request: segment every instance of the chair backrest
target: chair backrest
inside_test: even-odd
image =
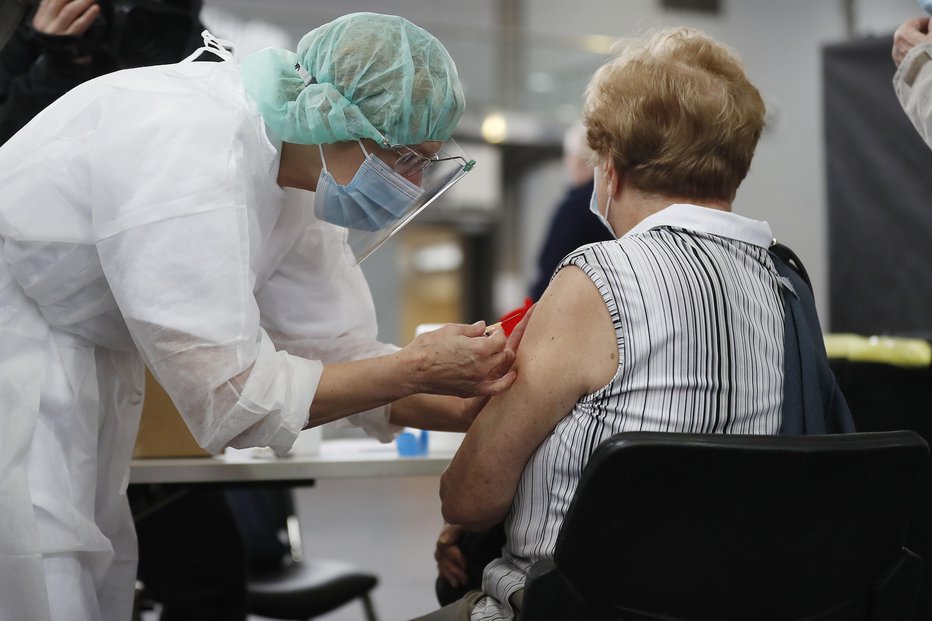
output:
[[[932,367],[916,368],[901,367],[889,364],[842,359],[831,359],[831,366],[853,415],[856,429],[863,432],[887,431],[904,429],[915,431],[928,442],[932,442]],[[906,539],[906,546],[925,560],[919,603],[918,618],[927,621],[932,619],[932,474],[927,470],[919,485],[919,491]]]
[[[621,433],[602,444],[590,458],[558,539],[551,569],[537,586],[532,575],[525,594],[525,620],[549,618],[622,619],[758,620],[763,619],[860,619],[879,618],[889,621],[912,618],[921,562],[902,547],[918,480],[929,459],[929,447],[915,432],[897,432],[785,437],[638,433]],[[555,581],[575,592],[576,608],[552,616],[540,615],[538,600],[555,600]],[[886,589],[888,598],[879,602],[878,591]]]

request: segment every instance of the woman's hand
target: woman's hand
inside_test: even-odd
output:
[[[511,368],[515,358],[514,350],[506,348],[507,340],[503,332],[499,329],[486,336],[484,321],[469,325],[449,324],[437,330],[422,334],[398,353],[406,360],[406,368],[410,369],[413,392],[464,397],[489,396],[497,394],[511,386],[516,377]]]
[[[41,33],[51,35],[60,35],[79,36],[85,33],[100,13],[100,7],[95,0],[42,0],[33,18],[32,25],[35,30]]]
[[[905,21],[896,31],[894,35],[894,43],[892,51],[892,56],[896,65],[899,66],[905,57],[913,47],[920,44],[932,42],[932,38],[929,34],[929,17],[917,17]]]
[[[452,587],[456,588],[466,584],[468,580],[466,559],[458,544],[458,542],[465,531],[464,527],[448,524],[444,524],[437,541],[434,556],[440,576],[448,582]]]

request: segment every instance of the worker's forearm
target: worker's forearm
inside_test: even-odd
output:
[[[449,395],[478,400],[465,402],[462,410],[469,421],[479,409],[466,404],[477,404],[487,397],[502,392],[514,382],[516,374],[510,370],[514,359],[514,351],[505,348],[506,339],[501,329],[484,336],[485,323],[479,322],[471,325],[449,324],[435,331],[420,335],[406,347],[392,354],[376,358],[325,365],[310,410],[309,426],[315,426],[397,401],[419,393],[427,395]],[[463,423],[458,420],[456,401],[424,396],[399,405],[398,420],[431,429],[464,429]],[[433,421],[430,411],[439,407],[439,421]]]
[[[400,351],[387,356],[325,365],[311,406],[308,427],[313,427],[394,402],[418,391],[418,381],[412,366]]]
[[[466,432],[474,416],[471,410],[475,400],[467,400],[456,397],[421,394],[415,394],[400,400],[392,404],[390,423],[394,425],[439,431]]]

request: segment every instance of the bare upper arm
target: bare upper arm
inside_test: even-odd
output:
[[[517,381],[508,391],[492,399],[475,420],[456,456],[442,479],[441,496],[446,520],[479,529],[493,525],[506,514],[525,466],[537,448],[581,397],[597,390],[609,382],[617,370],[618,354],[614,329],[606,306],[593,282],[577,267],[566,267],[559,272],[536,307],[517,353]]]

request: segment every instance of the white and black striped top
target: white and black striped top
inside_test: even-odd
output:
[[[560,267],[571,265],[581,268],[599,289],[613,320],[619,355],[618,371],[608,386],[581,399],[534,453],[522,476],[506,523],[507,541],[503,556],[486,567],[482,590],[489,594],[472,612],[472,621],[514,618],[507,598],[524,585],[526,569],[540,558],[551,558],[558,532],[588,457],[602,441],[622,431],[663,431],[705,433],[777,434],[782,419],[784,330],[781,285],[766,249],[772,238],[768,224],[733,214],[691,205],[673,205],[644,220],[621,239],[584,246],[565,258]]]

